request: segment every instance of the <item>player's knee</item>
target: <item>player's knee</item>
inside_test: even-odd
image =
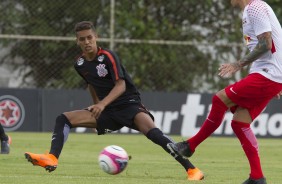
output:
[[[62,114],[61,114],[57,116],[56,120],[56,124],[60,124],[63,125],[67,124],[71,129],[72,127],[72,126],[69,120],[66,115]]]
[[[214,104],[217,103],[215,104],[219,103],[223,103],[219,96],[218,95],[214,95],[212,98],[212,103]]]
[[[236,123],[233,121],[231,121],[231,127],[233,130],[233,132],[235,128],[236,130]]]
[[[67,118],[64,114],[61,114],[56,117],[56,122],[61,123],[59,122],[64,122]]]
[[[153,141],[154,141],[159,137],[163,135],[162,131],[158,128],[153,128],[151,129],[145,134],[147,138]]]

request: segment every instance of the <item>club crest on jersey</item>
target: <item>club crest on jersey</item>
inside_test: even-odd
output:
[[[79,65],[79,66],[83,64],[84,63],[84,59],[83,58],[79,58],[77,61],[77,65]]]
[[[105,56],[103,55],[102,55],[98,57],[98,61],[101,62],[104,60]]]
[[[106,69],[106,65],[104,64],[100,64],[95,68],[97,69],[97,73],[99,77],[104,77],[108,74],[108,70]]]
[[[247,35],[244,35],[244,39],[247,46],[250,42],[251,40],[251,37]]]

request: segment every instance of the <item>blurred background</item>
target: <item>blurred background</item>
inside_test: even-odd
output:
[[[167,91],[206,91],[213,90],[227,81],[219,81],[216,75],[219,63],[234,58],[238,58],[242,53],[240,29],[239,11],[232,10],[228,1],[216,1],[210,0],[204,1],[182,0],[177,1],[161,0],[140,0],[136,1],[124,0],[52,0],[48,1],[42,0],[33,1],[25,0],[0,0],[1,17],[0,22],[0,60],[1,64],[0,73],[0,83],[2,87],[23,88],[83,88],[84,86],[79,76],[75,74],[72,65],[75,59],[80,53],[76,45],[73,28],[76,22],[87,20],[93,21],[97,28],[100,39],[98,45],[115,50],[130,73],[139,88],[146,91],[154,90]]]
[[[175,1],[165,0],[50,0],[38,0],[34,1],[26,0],[0,0],[0,83],[0,87],[17,88],[74,89],[85,88],[85,84],[72,68],[76,57],[80,55],[80,49],[76,46],[73,28],[76,22],[87,20],[93,21],[98,31],[99,39],[98,44],[103,47],[113,49],[119,56],[123,64],[127,68],[138,88],[143,91],[184,92],[214,92],[222,88],[227,84],[246,75],[247,69],[229,79],[221,79],[216,75],[220,63],[234,61],[242,56],[246,51],[243,42],[241,30],[241,10],[232,8],[229,0],[179,0]],[[280,0],[267,0],[276,12],[279,19],[282,20],[282,9]]]
[[[248,67],[229,78],[223,79],[217,76],[220,63],[233,62],[242,57],[247,51],[243,41],[241,26],[241,10],[231,7],[230,0],[107,0],[0,0],[0,122],[7,131],[51,131],[55,120],[58,113],[86,107],[91,101],[85,90],[86,84],[73,68],[74,61],[82,53],[76,45],[74,27],[77,22],[88,20],[93,21],[97,29],[99,37],[98,44],[116,52],[141,92],[143,101],[155,117],[155,122],[165,133],[189,136],[197,132],[201,124],[208,114],[213,93],[231,83],[244,77],[248,72]],[[258,119],[253,124],[256,135],[272,137],[282,137],[282,116],[280,112],[281,102],[275,99]],[[232,117],[232,113],[228,114],[217,134],[229,136],[233,134],[229,124]],[[265,0],[271,5],[280,21],[282,21],[282,0]]]
[[[43,152],[49,146],[50,134],[29,134],[25,132],[52,132],[56,118],[60,113],[76,109],[81,109],[91,105],[90,95],[85,91],[86,84],[73,68],[74,59],[82,53],[75,43],[74,25],[78,22],[85,20],[93,21],[98,31],[100,46],[112,49],[116,52],[141,92],[143,102],[154,116],[156,125],[166,134],[189,137],[196,133],[206,118],[209,111],[213,93],[246,75],[248,67],[227,79],[218,78],[217,72],[221,63],[234,62],[248,52],[244,46],[241,28],[241,11],[231,7],[230,0],[0,0],[0,122],[12,138],[11,157],[0,157],[1,166],[0,183],[36,183],[40,180],[55,183],[97,183],[130,183],[166,183],[185,182],[178,171],[167,166],[167,159],[160,156],[159,151],[147,151],[150,147],[144,138],[135,137],[109,137],[101,138],[70,136],[71,141],[63,148],[73,154],[65,154],[66,169],[62,164],[58,175],[43,175],[34,170],[27,169],[21,160],[25,151]],[[222,139],[210,139],[203,153],[207,156],[195,161],[208,174],[208,183],[227,183],[243,181],[248,170],[242,168],[246,161],[235,156],[242,156],[238,140]],[[256,137],[280,138],[276,140],[260,140],[262,158],[269,183],[281,183],[282,157],[276,153],[282,152],[281,140],[282,136],[281,100],[274,100],[252,125]],[[97,169],[93,172],[91,160],[102,147],[109,144],[124,145],[126,149],[132,148],[132,155],[138,155],[138,158],[134,156],[133,167],[137,166],[136,173],[133,168],[126,175],[126,180],[100,176]],[[231,127],[232,113],[228,111],[222,124],[213,135],[218,136],[235,136]],[[282,24],[282,0],[266,0],[272,7]],[[94,133],[94,129],[77,128],[71,130],[78,133],[89,132]],[[119,133],[138,133],[124,127]],[[135,142],[146,145],[135,149]],[[80,159],[79,164],[75,163],[78,154]],[[126,141],[132,142],[125,146]],[[178,173],[172,178],[173,172]],[[181,137],[175,137],[179,142]],[[230,164],[235,167],[230,170]],[[158,154],[152,157],[153,152]],[[217,156],[220,151],[221,157]],[[141,178],[146,178],[145,182]]]

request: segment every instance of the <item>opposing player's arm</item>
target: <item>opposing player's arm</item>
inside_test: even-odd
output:
[[[99,102],[99,99],[94,88],[93,89],[93,85],[92,87],[89,83],[88,85],[88,89],[90,93],[93,100],[93,103],[96,104]]]
[[[219,71],[220,71],[218,75],[224,77],[229,76],[240,70],[245,66],[250,64],[267,52],[272,49],[272,43],[271,32],[266,32],[257,36],[258,40],[258,44],[256,46],[252,51],[237,62],[232,63],[228,64],[224,64],[219,67]]]
[[[258,43],[254,49],[248,54],[238,61],[238,63],[239,67],[243,67],[247,65],[248,65],[253,62],[267,52],[272,49],[272,43],[271,32],[265,32],[257,36],[258,40]]]

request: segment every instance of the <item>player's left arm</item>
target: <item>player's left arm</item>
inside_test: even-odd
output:
[[[250,64],[267,52],[272,49],[272,41],[271,32],[265,32],[257,36],[258,39],[258,43],[254,49],[248,54],[238,61],[238,67],[243,67]]]
[[[241,59],[237,62],[228,64],[224,64],[220,66],[219,71],[220,71],[218,75],[223,77],[228,76],[229,76],[240,70],[245,66],[249,65],[250,64],[259,58],[264,54],[270,50],[272,49],[272,41],[271,32],[265,32],[257,36],[258,40],[258,43],[252,51],[246,55]]]

